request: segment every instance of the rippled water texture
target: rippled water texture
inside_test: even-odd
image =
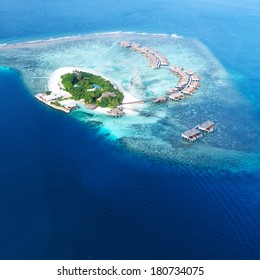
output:
[[[3,64],[20,70],[26,83],[33,94],[44,90],[51,74],[56,68],[69,66],[90,68],[107,77],[139,99],[162,95],[167,90],[175,86],[178,80],[176,76],[170,73],[170,66],[154,70],[150,68],[147,59],[143,56],[130,50],[120,47],[118,43],[123,40],[128,40],[146,45],[160,52],[167,57],[171,65],[176,65],[196,71],[201,78],[201,86],[193,96],[189,96],[184,100],[177,102],[169,101],[163,104],[154,104],[150,102],[134,107],[139,112],[134,116],[127,116],[118,119],[96,114],[83,108],[63,117],[73,117],[88,124],[94,124],[99,128],[98,133],[103,134],[110,140],[132,152],[162,159],[168,161],[172,161],[204,167],[238,171],[255,169],[260,158],[258,153],[259,147],[257,120],[251,113],[251,106],[242,93],[232,84],[230,75],[214,57],[206,46],[196,40],[173,36],[163,36],[143,34],[114,33],[116,34],[100,34],[43,41],[30,44],[12,45],[0,49],[0,58]],[[217,128],[215,132],[192,144],[188,143],[181,139],[181,133],[208,119],[215,121]],[[149,112],[149,116],[144,115]]]

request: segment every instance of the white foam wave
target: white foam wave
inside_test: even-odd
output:
[[[34,40],[22,42],[12,43],[6,43],[0,44],[0,48],[3,47],[12,47],[12,48],[16,47],[20,47],[26,45],[31,45],[45,43],[59,41],[64,41],[78,39],[83,38],[81,39],[87,38],[85,39],[95,36],[95,37],[102,36],[124,35],[141,36],[165,37],[174,38],[174,39],[178,39],[182,38],[182,37],[176,34],[156,33],[139,32],[131,31],[112,31],[110,32],[93,33],[87,34],[82,34],[74,35],[59,37],[53,37],[46,39]]]

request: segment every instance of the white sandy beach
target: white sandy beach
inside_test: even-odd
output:
[[[123,92],[124,96],[123,103],[128,102],[133,102],[138,100],[137,98],[130,94],[130,93],[123,90],[122,86],[116,84],[110,79],[92,69],[75,67],[63,67],[55,70],[50,77],[49,81],[48,82],[48,88],[53,94],[57,94],[60,93],[64,96],[68,97],[72,96],[69,93],[61,89],[61,76],[67,73],[70,73],[76,70],[79,71],[87,72],[96,75],[101,76],[105,79],[110,81],[112,83],[117,86],[119,90]],[[138,113],[136,112],[131,110],[131,109],[135,109],[135,105],[130,104],[126,106],[130,109],[125,109],[124,108],[124,112],[128,115],[135,115]],[[100,114],[107,114],[107,111],[111,109],[109,108],[105,108],[97,107],[93,112]]]

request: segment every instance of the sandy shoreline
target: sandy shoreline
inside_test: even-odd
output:
[[[56,69],[53,73],[52,73],[48,82],[48,89],[54,94],[62,93],[65,94],[70,94],[60,88],[61,86],[61,76],[67,73],[70,73],[76,70],[79,71],[87,72],[96,75],[101,76],[105,79],[108,80],[117,87],[118,87],[119,90],[123,92],[124,96],[123,103],[126,102],[133,102],[138,100],[132,95],[128,92],[124,91],[122,87],[120,85],[116,84],[110,79],[92,69],[77,67],[64,67]],[[93,112],[100,114],[107,114],[107,111],[111,109],[109,108],[105,108],[97,107]],[[128,115],[134,115],[138,114],[136,112],[131,110],[125,109],[124,112]],[[131,109],[135,109],[135,105],[130,104],[126,106]]]

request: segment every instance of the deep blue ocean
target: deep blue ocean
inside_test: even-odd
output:
[[[14,69],[0,67],[0,216],[0,259],[260,259],[260,172],[246,172],[234,173],[228,170],[216,171],[170,163],[133,154],[96,133],[97,129],[44,106],[35,100],[23,81],[19,72]],[[260,117],[259,95],[260,89],[260,1],[231,0],[203,0],[193,1],[167,0],[133,1],[100,0],[87,2],[82,0],[67,1],[33,0],[1,0],[0,11],[0,43],[6,43],[89,33],[115,31],[128,31],[177,34],[185,37],[196,38],[205,44],[231,75],[232,81],[252,105],[252,114]]]

